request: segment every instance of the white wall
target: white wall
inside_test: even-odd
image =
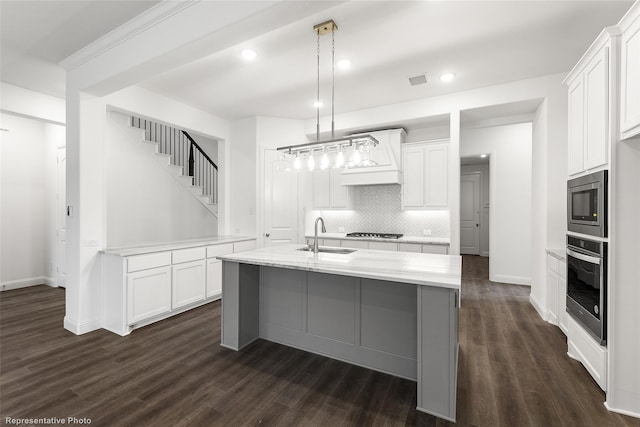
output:
[[[111,117],[107,122],[105,146],[107,194],[106,211],[106,247],[135,246],[215,236],[217,235],[217,220],[202,203],[195,198],[168,172],[168,168],[154,159],[155,145],[141,142],[142,131],[125,127],[127,117],[113,112]]]
[[[229,146],[230,152],[229,174],[230,182],[229,202],[231,207],[230,214],[230,231],[234,234],[256,235],[257,185],[258,169],[257,160],[257,117],[243,119],[234,121],[230,125],[231,141]]]
[[[41,120],[63,125],[65,122],[65,103],[64,99],[58,98],[12,85],[4,82],[0,82],[0,92],[1,110],[4,112],[10,112],[13,114]]]
[[[8,130],[0,132],[0,156],[1,160],[0,177],[1,186],[0,197],[1,212],[0,217],[1,255],[0,280],[3,290],[43,283],[55,286],[55,265],[56,155],[57,147],[64,145],[64,127],[41,121],[7,114],[0,114],[1,127]]]
[[[490,188],[490,244],[491,252],[489,270],[490,280],[500,282],[531,285],[531,255],[532,251],[531,228],[531,211],[532,125],[528,123],[484,128],[462,128],[460,151],[462,157],[489,153],[491,165]]]
[[[483,164],[463,165],[461,167],[461,174],[479,172],[481,177],[480,188],[480,255],[483,256],[488,257],[490,253],[489,238],[489,229],[490,210],[487,206],[490,202],[490,188],[489,184],[490,180],[490,166],[487,162]]]

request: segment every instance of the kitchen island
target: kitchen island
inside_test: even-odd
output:
[[[348,250],[337,248],[337,252],[304,252],[298,244],[260,249],[218,257],[223,261],[222,317],[221,345],[237,351],[258,338],[283,344],[412,380],[417,382],[417,409],[455,422],[458,337],[458,302],[461,278],[461,257],[457,256],[366,250]]]

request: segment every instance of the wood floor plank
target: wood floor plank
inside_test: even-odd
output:
[[[239,352],[220,347],[220,302],[215,302],[136,330],[124,338],[102,330],[76,336],[63,329],[65,290],[40,286],[0,292],[0,423],[7,417],[89,417],[92,426],[232,426],[257,425],[280,426],[577,426],[640,426],[640,420],[608,412],[603,404],[605,396],[580,363],[566,356],[566,339],[558,328],[543,321],[529,302],[529,287],[489,282],[487,258],[464,256],[459,329],[460,345],[456,425],[416,410],[416,383],[259,339]]]

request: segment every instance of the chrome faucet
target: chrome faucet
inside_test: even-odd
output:
[[[322,217],[318,217],[315,222],[314,231],[314,236],[313,251],[315,255],[319,252],[318,247],[318,222],[322,222],[322,232],[325,233],[326,231],[325,225],[324,221]]]

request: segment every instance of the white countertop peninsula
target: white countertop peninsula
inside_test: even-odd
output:
[[[255,240],[256,237],[235,235],[218,236],[196,239],[181,240],[143,245],[107,248],[101,251],[106,254],[115,255],[123,257],[167,251],[223,244]]]
[[[224,261],[235,262],[340,275],[440,287],[460,289],[462,260],[460,256],[439,255],[359,249],[349,254],[321,253],[315,254],[313,252],[298,250],[306,246],[298,245],[288,245],[264,248],[217,257]]]
[[[287,245],[218,256],[223,263],[221,346],[237,351],[258,339],[264,339],[415,381],[417,385],[417,409],[450,421],[455,421],[458,345],[458,317],[461,274],[461,257],[457,256],[361,249],[348,253],[317,253],[301,251],[302,245]]]

